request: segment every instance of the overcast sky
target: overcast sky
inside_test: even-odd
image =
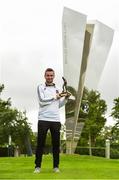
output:
[[[5,84],[5,89],[3,94],[3,98],[11,97],[13,106],[21,110],[26,110],[30,121],[32,125],[33,130],[36,131],[37,124],[38,104],[36,90],[37,85],[45,80],[43,79],[44,71],[47,67],[51,67],[55,69],[56,75],[55,82],[62,85],[62,80],[61,80],[63,69],[62,41],[62,17],[63,7],[65,6],[81,13],[86,14],[88,20],[98,20],[112,28],[115,32],[112,46],[99,84],[98,88],[108,105],[108,116],[113,103],[113,99],[119,96],[119,8],[118,10],[119,4],[118,0],[6,0],[2,1],[0,1],[0,82]],[[111,123],[111,119],[108,117],[108,124]]]

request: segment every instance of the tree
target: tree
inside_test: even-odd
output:
[[[27,155],[30,155],[28,156],[32,155],[31,142],[31,137],[33,133],[32,132],[30,125],[30,123],[28,123],[28,118],[26,116],[26,111],[22,112],[18,111],[15,122],[14,126],[13,130],[14,128],[14,130],[12,134],[12,138],[15,143],[15,144],[19,145],[20,144],[21,149],[23,152],[27,152]]]
[[[8,141],[8,137],[12,132],[12,130],[13,122],[16,117],[17,111],[16,109],[12,109],[11,106],[11,99],[9,98],[5,101],[0,98],[0,144],[3,144]],[[0,88],[0,94],[3,91],[4,87],[4,85],[1,85]]]
[[[85,86],[84,89],[81,104],[79,115],[79,119],[78,120],[79,122],[84,121],[85,123],[85,125],[80,139],[78,144],[85,145],[89,145],[90,149],[90,154],[92,153],[91,151],[91,147],[94,146],[95,146],[96,140],[96,139],[100,133],[105,124],[106,120],[105,115],[107,108],[106,102],[102,99],[100,93],[97,91],[91,90],[90,92]],[[68,91],[70,91],[73,97],[69,99],[67,104],[66,105],[66,118],[72,117],[74,116],[74,112],[75,110],[77,93],[75,89],[74,88],[69,86],[68,89]]]
[[[85,120],[85,124],[79,144],[82,142],[82,138],[85,139],[85,145],[89,145],[90,149],[89,147],[90,156],[92,154],[91,147],[94,146],[95,146],[96,140],[96,138],[99,134],[101,130],[104,126],[106,121],[105,115],[106,109],[107,111],[107,106],[104,100],[100,98],[100,93],[98,91],[94,91],[93,90],[89,91],[86,91],[87,95],[84,94],[83,96],[88,104],[89,108],[87,113],[85,114],[80,111],[79,116],[79,122],[81,117],[82,119],[82,116]]]
[[[112,128],[114,127],[110,126],[104,126],[96,138],[96,146],[100,146],[104,147],[105,145],[105,140],[107,139],[112,140]]]
[[[119,122],[119,97],[115,99],[114,100],[114,108],[113,106],[111,116],[115,119],[116,119],[117,122]]]
[[[114,108],[113,106],[111,116],[116,120],[116,124],[112,127],[112,132],[111,130],[112,134],[112,139],[113,143],[118,143],[119,145],[119,97],[115,99],[114,100]]]
[[[29,156],[30,155],[32,154],[31,148],[30,139],[32,132],[30,125],[27,121],[29,119],[26,117],[26,113],[25,111],[23,112],[18,111],[16,108],[12,108],[11,105],[11,99],[9,98],[5,101],[0,98],[0,145],[8,144],[8,138],[10,134],[12,137],[12,142],[16,145],[17,145],[21,148],[22,152],[24,148]],[[0,92],[1,94],[4,89],[4,85],[0,85]]]

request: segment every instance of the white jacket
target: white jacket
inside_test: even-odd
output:
[[[38,120],[50,121],[59,122],[60,122],[60,113],[59,108],[63,106],[68,101],[64,98],[66,97],[63,97],[59,99],[55,99],[57,91],[58,93],[59,91],[58,87],[57,89],[54,83],[54,86],[47,86],[46,84],[42,84],[38,86],[37,89],[39,103],[39,107]]]

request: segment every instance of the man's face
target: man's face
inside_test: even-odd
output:
[[[55,76],[53,71],[47,71],[45,74],[45,78],[47,83],[53,83],[54,77]]]

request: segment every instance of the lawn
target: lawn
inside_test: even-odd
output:
[[[6,158],[0,158],[0,179],[92,179],[119,179],[119,160],[109,160],[104,158],[96,157],[85,156],[75,155],[61,155],[61,159],[60,168],[61,172],[59,173],[54,173],[52,170],[52,156],[50,155],[44,155],[43,157],[42,170],[40,174],[35,174],[33,173],[34,169],[34,157],[20,157],[14,158],[16,157]]]

